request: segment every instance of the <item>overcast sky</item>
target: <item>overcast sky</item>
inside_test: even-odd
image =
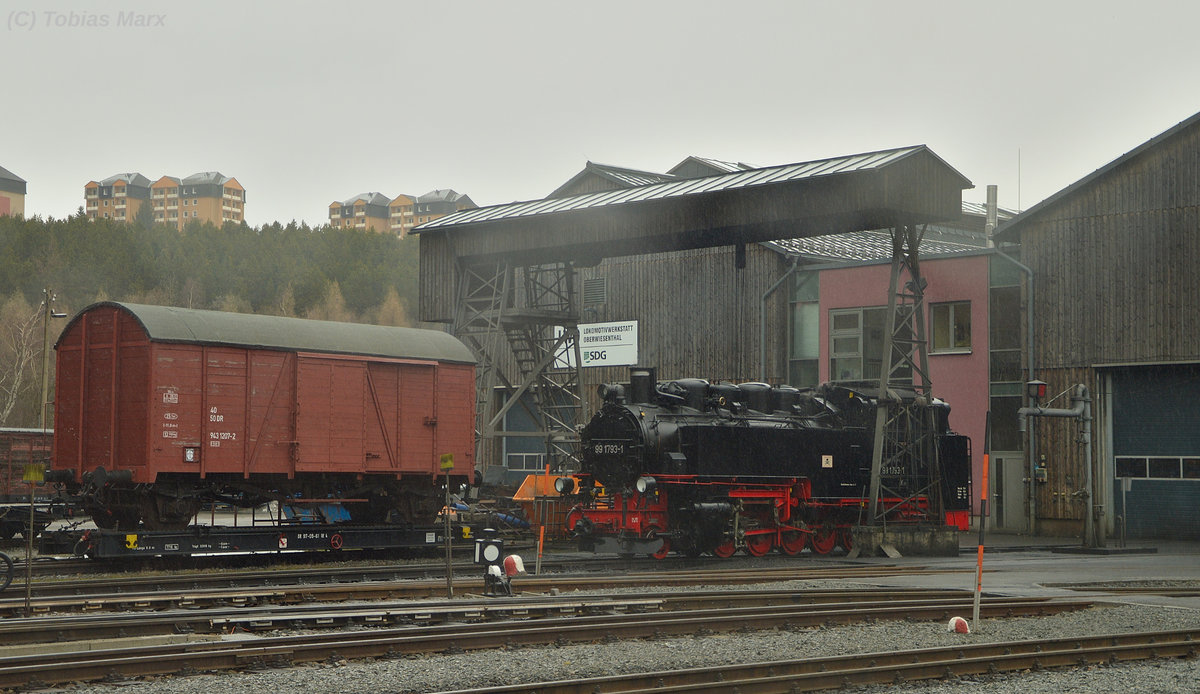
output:
[[[1001,206],[1027,208],[1200,110],[1199,3],[1174,1],[990,2],[740,0],[736,2],[675,1],[299,2],[73,2],[66,0],[3,0],[0,59],[8,77],[0,114],[5,139],[0,164],[28,181],[27,215],[67,216],[82,204],[84,183],[132,170],[154,179],[212,170],[237,178],[247,190],[246,219],[252,225],[296,219],[323,224],[329,203],[368,191],[418,194],[451,187],[483,206],[544,197],[589,161],[664,172],[690,154],[766,166],[924,143],[975,184],[963,199],[983,202],[987,184],[998,184]]]

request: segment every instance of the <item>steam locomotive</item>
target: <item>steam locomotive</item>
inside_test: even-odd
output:
[[[664,557],[673,550],[693,557],[705,552],[726,558],[741,548],[754,557],[775,550],[796,556],[807,547],[820,554],[851,545],[850,528],[864,521],[869,505],[870,474],[879,401],[876,393],[853,384],[828,384],[806,390],[760,383],[712,384],[699,378],[658,382],[653,368],[634,368],[629,385],[600,385],[603,406],[582,431],[582,464],[580,474],[559,479],[555,488],[575,501],[566,518],[567,529],[585,549]],[[970,506],[970,440],[949,430],[949,406],[941,401],[921,402],[913,391],[888,394],[910,405],[920,425],[897,435],[920,438],[935,448],[934,455],[888,457],[882,472],[881,506],[888,522],[937,522],[966,529]],[[934,470],[916,458],[936,461]]]

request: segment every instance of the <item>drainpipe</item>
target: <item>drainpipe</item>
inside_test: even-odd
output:
[[[1035,381],[1034,342],[1034,271],[997,248],[996,255],[1007,260],[1012,263],[1026,275],[1027,283],[1027,298],[1026,303],[1027,325],[1027,381]],[[1036,513],[1036,495],[1035,472],[1037,457],[1037,450],[1035,433],[1032,427],[1028,430],[1028,438],[1027,449],[1029,453],[1029,460],[1027,473],[1028,485],[1028,528],[1031,535],[1035,535]]]
[[[1082,438],[1085,476],[1084,485],[1076,494],[1085,497],[1085,510],[1083,547],[1103,546],[1103,540],[1097,541],[1094,527],[1095,497],[1092,471],[1091,444],[1092,419],[1090,394],[1086,385],[1080,384],[1075,386],[1075,392],[1071,398],[1073,405],[1070,409],[1043,408],[1038,406],[1023,407],[1018,410],[1019,430],[1024,432],[1027,427],[1027,418],[1044,416],[1082,419],[1083,429]]]
[[[760,300],[760,382],[767,383],[767,357],[766,340],[767,336],[766,319],[766,304],[768,297],[782,285],[797,269],[801,257],[798,255],[793,257],[791,267],[770,287],[763,293]]]

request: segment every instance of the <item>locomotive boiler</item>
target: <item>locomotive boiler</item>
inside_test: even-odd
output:
[[[468,483],[474,455],[475,361],[466,345],[444,332],[108,302],[88,306],[70,321],[56,345],[55,435],[52,468],[48,476],[81,504],[101,528],[161,530],[185,527],[203,503],[218,501],[248,508],[270,501],[340,503],[355,523],[431,524],[442,506],[440,459],[445,453],[455,456],[451,485]]]
[[[574,497],[575,504],[566,517],[567,529],[587,549],[666,556],[672,549],[691,556],[707,552],[726,558],[740,548],[756,557],[774,549],[793,556],[807,548],[826,554],[838,545],[849,548],[851,527],[866,520],[878,399],[872,390],[853,384],[828,384],[805,390],[759,383],[713,384],[699,378],[657,382],[653,369],[632,369],[629,385],[601,385],[602,407],[582,431],[581,474],[559,480],[558,491]],[[949,430],[949,405],[936,400],[916,406],[918,427],[899,435],[919,438],[934,449],[924,456],[891,456],[882,471],[885,493],[880,496],[887,522],[936,522],[966,528],[970,505],[970,440]],[[912,391],[889,393],[914,405],[916,396]]]

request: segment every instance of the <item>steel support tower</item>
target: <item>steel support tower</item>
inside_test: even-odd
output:
[[[458,305],[452,332],[471,348],[478,360],[476,415],[478,439],[477,462],[483,466],[499,464],[494,458],[496,438],[514,436],[537,436],[546,440],[548,462],[553,470],[574,470],[578,468],[578,447],[582,405],[578,335],[580,307],[574,267],[569,262],[519,267],[504,261],[472,264],[458,261]],[[526,405],[526,393],[534,406],[528,410],[540,428],[538,432],[508,432],[499,427],[510,407]],[[508,398],[502,405],[495,400],[496,389],[501,387]]]
[[[942,515],[941,478],[932,402],[932,387],[928,366],[924,295],[926,283],[920,272],[918,248],[925,229],[914,224],[899,224],[891,229],[892,253],[887,319],[890,339],[884,340],[878,391],[878,402],[869,496],[869,525],[881,524],[893,506],[925,494],[929,499],[928,516],[939,519]],[[916,396],[910,399],[898,396],[897,390],[913,391]]]

